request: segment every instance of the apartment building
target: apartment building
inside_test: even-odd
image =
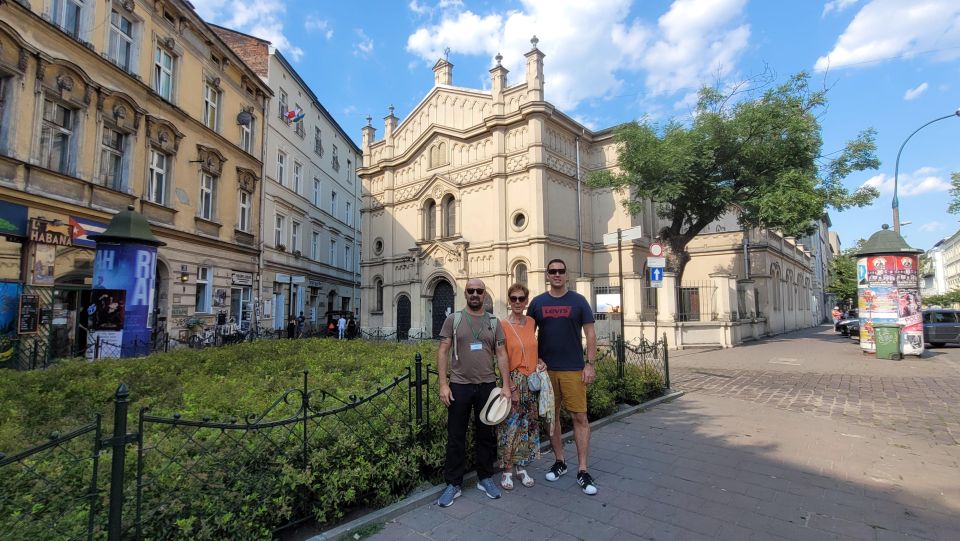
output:
[[[271,89],[273,97],[266,116],[265,165],[263,199],[264,240],[263,247],[262,295],[264,299],[263,322],[265,327],[283,328],[288,317],[302,314],[314,324],[324,321],[328,312],[347,311],[359,315],[359,263],[361,240],[359,226],[359,180],[355,172],[362,158],[360,150],[339,125],[314,92],[282,54],[266,41],[216,25],[216,31]]]
[[[195,12],[189,2],[179,0],[50,0],[0,2],[0,216],[0,292],[5,303],[26,291],[41,297],[39,332],[33,338],[50,358],[74,354],[86,344],[82,307],[89,305],[94,245],[86,236],[103,230],[114,213],[132,207],[148,218],[155,235],[166,245],[159,248],[151,326],[169,329],[174,337],[187,332],[187,323],[215,324],[217,316],[248,324],[256,317],[253,300],[258,268],[264,116],[272,91]],[[0,320],[1,333],[11,335],[10,320]]]

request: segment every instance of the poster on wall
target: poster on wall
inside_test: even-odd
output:
[[[895,288],[887,286],[879,286],[871,285],[870,287],[858,289],[858,303],[861,315],[870,318],[882,318],[895,320],[898,316],[898,307],[899,299]]]
[[[899,289],[899,309],[900,317],[898,321],[901,326],[901,353],[917,355],[921,354],[923,350],[923,328],[920,296],[918,288],[908,288],[904,287]]]
[[[98,242],[96,256],[94,262],[94,289],[112,291],[122,290],[126,293],[122,300],[124,308],[123,320],[121,324],[122,332],[122,357],[133,356],[140,353],[151,338],[150,317],[155,300],[156,246],[128,243]],[[114,303],[119,298],[114,297]]]
[[[35,244],[35,250],[33,272],[33,279],[32,283],[35,285],[53,285],[55,278],[55,270],[56,246],[51,244]]]
[[[39,299],[39,295],[23,294],[19,296],[17,315],[18,313],[17,334],[34,334],[38,331],[40,312]]]
[[[865,258],[867,271],[866,284],[871,286],[886,285],[893,286],[896,282],[896,275],[897,257],[884,255],[872,255]]]
[[[894,270],[895,272],[895,280],[897,285],[909,288],[914,288],[918,287],[918,279],[917,256],[913,255],[899,256],[893,257],[895,264]]]
[[[866,287],[868,283],[867,281],[868,271],[867,272],[868,259],[864,257],[860,257],[857,262],[857,281],[858,287]]]
[[[621,313],[621,297],[619,293],[608,293],[606,294],[598,294],[596,302],[596,313]]]
[[[19,300],[21,289],[20,283],[15,282],[0,282],[0,367],[12,360],[15,352],[17,333],[17,327],[19,311]]]

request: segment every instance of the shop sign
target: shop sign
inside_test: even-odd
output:
[[[188,305],[172,305],[171,316],[174,317],[186,317],[188,314]]]
[[[231,272],[232,282],[233,285],[248,286],[253,286],[253,277],[252,273]]]
[[[39,295],[22,294],[19,298],[18,334],[33,334],[37,332],[39,321]]]
[[[65,224],[55,225],[54,223],[36,219],[30,219],[30,233],[29,238],[31,242],[61,246],[73,246],[73,229],[71,225]]]
[[[0,201],[0,235],[16,237],[26,237],[28,221],[28,209],[24,206],[11,203],[4,201]]]
[[[311,280],[313,279],[309,280],[309,287],[314,288],[322,289],[322,282],[319,280]]]

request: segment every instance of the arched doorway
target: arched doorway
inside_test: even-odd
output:
[[[158,258],[156,264],[153,303],[151,318],[151,326],[154,338],[167,331],[167,305],[168,291],[170,280],[170,272],[168,267],[163,261]]]
[[[432,335],[434,338],[438,337],[443,324],[447,316],[448,310],[452,311],[454,308],[454,293],[452,285],[446,279],[439,279],[435,285],[432,300]]]
[[[401,295],[397,301],[397,310],[396,314],[397,328],[397,334],[398,340],[402,340],[407,339],[411,325],[411,303],[409,297],[405,295]]]

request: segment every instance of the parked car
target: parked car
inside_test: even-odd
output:
[[[844,336],[849,336],[849,326],[851,322],[856,322],[859,330],[858,309],[850,309],[842,319],[835,324],[835,331]]]
[[[860,319],[850,319],[852,320],[847,320],[848,322],[846,326],[847,328],[847,335],[852,339],[858,342],[860,341]]]
[[[923,311],[923,325],[924,341],[935,347],[940,347],[947,343],[956,343],[960,342],[960,311],[949,309],[932,309]]]

